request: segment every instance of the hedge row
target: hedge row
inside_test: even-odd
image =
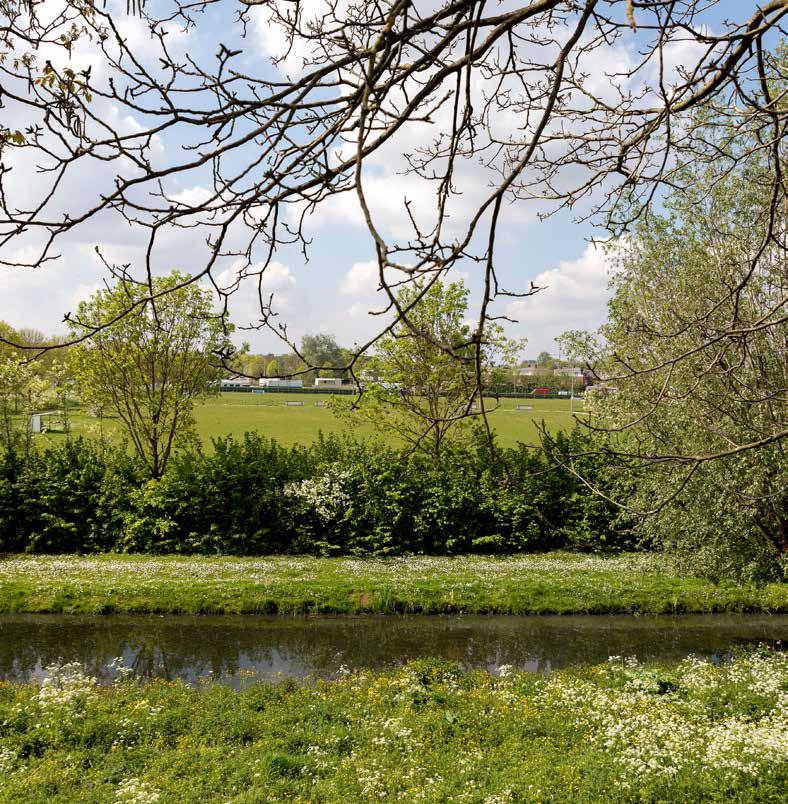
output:
[[[588,550],[622,549],[632,546],[627,530],[615,521],[615,511],[567,471],[556,467],[547,451],[521,448],[495,452],[485,445],[447,451],[438,462],[419,455],[407,455],[385,447],[332,438],[319,440],[310,447],[284,447],[253,432],[239,440],[231,437],[215,440],[213,452],[184,452],[174,458],[161,481],[146,480],[141,467],[120,448],[84,439],[23,453],[9,451],[0,456],[0,552],[166,552],[253,555],[280,553],[375,555],[417,554],[508,553],[570,548]],[[582,473],[604,484],[604,460],[588,458]],[[571,447],[577,433],[559,438],[559,448]]]

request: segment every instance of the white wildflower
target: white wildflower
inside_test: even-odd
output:
[[[73,662],[60,665],[50,665],[45,668],[47,676],[42,682],[35,699],[44,712],[58,712],[64,709],[73,708],[94,692],[97,682],[96,678],[86,674],[79,662]]]
[[[507,664],[503,664],[498,667],[498,675],[505,678],[513,673],[514,669],[513,665]]]
[[[116,791],[115,804],[157,804],[161,799],[161,793],[148,783],[135,778],[123,779]]]
[[[12,750],[8,748],[0,747],[0,775],[10,772],[16,759],[16,753]]]

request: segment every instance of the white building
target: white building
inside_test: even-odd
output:
[[[315,380],[315,386],[321,388],[341,388],[343,384],[342,378],[328,377],[317,377]]]
[[[298,389],[303,388],[303,380],[294,378],[284,378],[272,377],[270,378],[260,378],[258,382],[260,387],[268,388],[293,389]]]
[[[240,377],[228,378],[221,379],[219,384],[221,389],[231,389],[243,387],[247,387],[253,384],[252,378]]]

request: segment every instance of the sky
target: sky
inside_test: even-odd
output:
[[[526,289],[531,282],[544,289],[533,297],[500,303],[498,311],[517,321],[506,325],[507,335],[528,341],[522,357],[535,357],[540,351],[558,352],[554,339],[566,329],[595,329],[605,318],[609,266],[603,251],[590,240],[605,233],[565,212],[542,222],[525,204],[506,208],[498,238],[497,259],[502,282],[511,289]],[[317,332],[331,333],[343,346],[365,341],[379,326],[380,319],[369,314],[380,306],[372,244],[354,196],[347,193],[306,220],[313,242],[307,261],[297,249],[282,249],[266,272],[265,289],[274,294],[274,306],[294,338]],[[63,332],[62,316],[100,287],[108,274],[96,249],[110,262],[140,265],[143,245],[140,234],[116,220],[99,219],[62,242],[59,259],[42,268],[30,270],[0,266],[0,318],[15,327],[31,327],[53,335]],[[406,222],[402,200],[407,196],[426,215],[432,201],[403,172],[398,154],[382,153],[370,162],[366,185],[376,219],[387,232],[405,237]],[[173,27],[169,42],[175,53],[189,53],[196,61],[213,57],[219,41],[237,34],[230,18],[207,20],[188,35]],[[282,52],[282,35],[266,23],[263,11],[253,9],[244,62],[249,69],[274,70],[269,58]],[[158,271],[189,270],[200,262],[202,239],[198,229],[173,234],[156,258]],[[78,208],[111,182],[113,173],[100,162],[76,175],[67,189],[67,202]],[[143,58],[157,55],[142,23],[120,14],[118,24]],[[242,326],[256,319],[256,303],[249,287],[243,286],[231,303],[232,319]],[[594,66],[593,80],[605,81],[606,71],[637,57],[634,42],[611,53]],[[249,331],[237,338],[248,340],[253,351],[282,351],[282,345],[271,334]],[[465,280],[475,301],[481,271],[476,264],[461,264],[449,278]],[[33,165],[19,166],[16,178],[18,194],[24,199],[39,181]],[[127,111],[109,104],[103,111],[122,130],[132,131],[141,124]],[[170,189],[184,198],[198,197],[207,190],[197,175]],[[458,201],[458,217],[471,208],[481,189],[470,172],[465,193]],[[155,157],[164,162],[181,143],[163,140],[154,144]],[[425,136],[423,129],[415,128],[405,134],[405,147]],[[298,72],[298,52],[278,69]],[[14,245],[14,252],[0,255],[4,259],[25,257],[25,246]],[[738,6],[737,16],[742,16],[739,3],[725,2],[717,9],[719,14]],[[219,274],[229,284],[234,276],[232,264]],[[691,48],[675,52],[676,63],[693,52]],[[94,80],[101,80],[101,65],[94,62]]]

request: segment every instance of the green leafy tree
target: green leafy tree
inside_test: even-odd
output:
[[[5,360],[10,358],[19,356],[19,350],[15,347],[10,343],[18,343],[22,340],[19,335],[10,325],[3,321],[0,321],[0,360]]]
[[[546,351],[542,351],[537,357],[536,361],[536,365],[538,368],[549,369],[553,368],[555,363],[554,359],[550,353]]]
[[[329,369],[339,367],[343,364],[343,350],[337,343],[333,335],[320,333],[313,335],[306,335],[302,338],[300,350],[301,354],[308,365],[318,367],[317,375],[318,377],[321,369]]]
[[[29,416],[34,412],[40,409],[48,390],[48,383],[37,374],[32,364],[21,362],[18,354],[0,359],[0,438],[5,449],[12,450],[21,446],[29,446],[31,434]]]
[[[788,341],[785,328],[785,307],[788,290],[787,209],[774,212],[765,157],[748,155],[752,141],[742,143],[743,159],[737,164],[710,161],[705,167],[684,167],[688,190],[666,198],[665,213],[639,225],[632,238],[618,247],[608,321],[594,337],[570,332],[565,340],[606,378],[613,393],[591,392],[595,426],[608,433],[608,447],[628,458],[629,471],[622,476],[631,508],[650,514],[642,518],[638,531],[677,553],[690,567],[711,575],[753,577],[777,571],[788,550],[788,460],[785,448],[788,431]]]
[[[278,361],[274,357],[266,364],[266,376],[271,377],[275,377],[279,375],[280,370]]]
[[[74,337],[90,336],[85,344],[72,349],[69,356],[82,400],[97,408],[111,411],[119,417],[138,456],[144,462],[153,478],[160,478],[174,449],[193,433],[193,409],[196,401],[216,392],[219,356],[232,353],[227,333],[213,312],[210,292],[194,284],[183,286],[189,277],[174,271],[171,275],[153,279],[152,296],[147,285],[121,280],[113,289],[100,291],[81,304],[70,324]]]
[[[469,292],[462,283],[445,284],[437,281],[425,293],[422,285],[414,284],[402,289],[398,295],[399,302],[408,312],[409,325],[402,321],[378,342],[376,351],[366,362],[361,379],[362,397],[355,408],[338,400],[333,403],[335,408],[365,419],[381,432],[395,433],[405,444],[438,458],[447,440],[465,435],[484,384],[489,383],[493,366],[513,363],[521,344],[504,338],[500,326],[489,326],[482,349],[482,387],[479,386],[470,329],[466,322]]]

